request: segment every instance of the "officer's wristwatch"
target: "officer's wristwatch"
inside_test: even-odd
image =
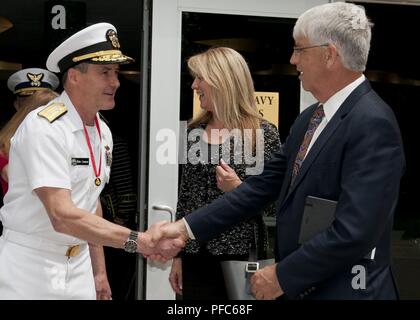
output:
[[[137,251],[137,244],[138,232],[132,230],[130,233],[129,238],[124,242],[123,247],[126,252],[131,253],[136,253]]]

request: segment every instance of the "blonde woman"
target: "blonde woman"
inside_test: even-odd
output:
[[[10,140],[28,113],[37,108],[48,103],[50,101],[58,96],[57,93],[49,89],[35,91],[35,92],[19,101],[19,108],[14,115],[0,131],[0,169],[1,175],[0,180],[4,196],[8,189],[8,159],[10,147]]]
[[[257,110],[254,95],[254,86],[248,66],[243,57],[232,48],[218,47],[193,56],[188,61],[188,67],[193,78],[192,88],[198,94],[202,112],[188,124],[188,136],[198,138],[188,142],[188,161],[181,167],[182,173],[177,208],[177,219],[180,219],[191,212],[211,202],[222,194],[236,188],[252,172],[251,167],[256,165],[248,162],[246,150],[251,150],[252,154],[264,160],[270,159],[272,153],[279,148],[279,135],[275,126],[262,119]],[[194,240],[190,240],[178,258],[174,258],[169,281],[174,291],[183,295],[184,300],[199,299],[228,299],[221,268],[220,261],[227,260],[248,260],[250,246],[253,245],[259,248],[259,255],[264,256],[267,245],[266,233],[261,217],[242,223],[223,233],[217,238],[206,243],[199,243]],[[274,206],[266,208],[266,215],[275,215]],[[262,139],[264,143],[262,149],[257,148],[262,145]]]

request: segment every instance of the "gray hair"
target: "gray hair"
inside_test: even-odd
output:
[[[303,37],[308,39],[311,45],[316,45],[328,43],[335,45],[342,60],[343,65],[347,68],[354,71],[364,71],[366,67],[370,46],[372,24],[368,19],[363,7],[349,3],[335,2],[314,7],[305,12],[298,18],[293,31],[293,38],[298,38]]]
[[[84,62],[82,62],[72,67],[73,68],[78,70],[83,73],[86,73],[88,69],[88,64]],[[62,78],[62,82],[63,86],[65,85],[67,81],[68,71],[69,70],[66,70],[63,75]]]

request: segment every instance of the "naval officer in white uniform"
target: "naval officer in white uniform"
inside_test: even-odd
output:
[[[29,114],[17,131],[11,142],[9,173],[9,189],[0,212],[5,231],[0,239],[0,299],[111,299],[111,293],[106,274],[102,245],[120,248],[133,253],[137,252],[163,260],[177,252],[184,243],[154,242],[148,233],[141,233],[109,222],[102,218],[102,211],[98,199],[105,183],[109,180],[112,157],[112,138],[110,130],[98,115],[98,111],[112,109],[115,103],[114,96],[120,84],[118,80],[119,64],[133,60],[121,52],[115,27],[107,23],[99,23],[83,29],[66,40],[51,53],[47,61],[47,67],[50,71],[63,73],[63,93],[46,106],[40,107]],[[164,249],[165,254],[155,255],[155,250]]]

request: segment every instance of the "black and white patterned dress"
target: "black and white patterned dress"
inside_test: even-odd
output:
[[[217,187],[216,174],[216,167],[221,157],[227,162],[243,182],[247,177],[246,169],[250,167],[255,167],[255,164],[244,164],[244,160],[235,162],[234,138],[227,139],[223,144],[209,144],[198,137],[199,141],[188,141],[187,146],[190,156],[186,164],[181,165],[181,176],[177,208],[177,220],[187,215],[191,212],[213,201],[224,193]],[[213,255],[248,255],[251,243],[255,243],[255,233],[258,229],[257,236],[258,248],[266,248],[267,244],[266,233],[257,226],[262,221],[260,216],[241,223],[224,232],[216,238],[204,244],[200,243],[196,240],[189,240],[181,256],[192,255],[197,254],[203,250]],[[274,125],[263,120],[261,124],[264,134],[264,160],[271,159],[271,154],[279,149],[280,145],[278,130]],[[274,203],[266,207],[263,214],[267,216],[274,216],[275,212]],[[195,148],[193,153],[201,157],[201,162],[194,161],[191,157],[191,148]],[[195,128],[188,129],[188,133],[197,128],[204,130],[207,125],[203,124]],[[210,152],[211,148],[216,148],[219,152]],[[259,256],[264,253],[260,252]]]

